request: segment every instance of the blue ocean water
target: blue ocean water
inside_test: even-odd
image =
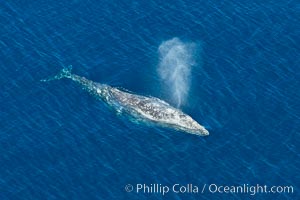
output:
[[[299,169],[300,93],[299,4],[295,1],[215,1],[192,1],[178,0],[170,2],[157,0],[132,2],[83,0],[62,1],[0,1],[0,83],[1,87],[0,100],[0,199],[193,199],[299,199],[300,173]],[[55,74],[64,66],[73,65],[75,73],[94,81],[128,89],[138,94],[155,96],[168,101],[168,94],[164,89],[157,73],[158,57],[158,48],[161,43],[178,36],[183,42],[201,42],[201,64],[193,68],[188,99],[181,109],[207,128],[211,134],[207,137],[200,137],[161,127],[133,123],[125,117],[119,116],[104,104],[70,81],[62,80],[45,83],[39,80]],[[294,193],[266,194],[231,194],[211,193],[207,189],[201,194],[203,184],[240,185],[294,186]],[[166,194],[125,192],[126,184],[159,184],[170,186],[177,183],[183,185],[192,184],[199,187],[199,193],[171,193]]]

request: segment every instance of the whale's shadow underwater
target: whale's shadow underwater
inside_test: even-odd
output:
[[[78,83],[86,90],[90,93],[101,99],[120,113],[123,112],[143,121],[148,121],[153,122],[162,126],[171,128],[183,131],[187,133],[203,136],[209,135],[209,132],[202,126],[189,116],[178,109],[173,107],[166,102],[157,98],[153,97],[148,97],[135,94],[127,91],[123,91],[117,88],[104,84],[97,83],[80,76],[71,73],[72,66],[64,68],[55,76],[51,78],[42,80],[42,81],[59,80],[57,79],[67,78],[72,80]]]

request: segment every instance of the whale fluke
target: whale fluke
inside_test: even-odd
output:
[[[54,80],[58,80],[64,78],[71,78],[72,65],[68,65],[70,66],[65,67],[56,75],[52,77],[45,79],[40,80],[40,81],[45,82]]]

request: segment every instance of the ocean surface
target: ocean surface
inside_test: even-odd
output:
[[[0,146],[0,200],[79,199],[251,199],[300,199],[300,147],[300,59],[299,38],[300,4],[296,1],[237,1],[229,0],[187,1],[183,0],[167,1],[125,1],[67,0],[0,1]],[[158,49],[162,44],[175,38],[184,44],[198,44],[194,52],[186,51],[194,56],[197,61],[193,63],[187,76],[189,84],[181,92],[186,91],[185,101],[180,108],[209,130],[210,136],[202,137],[154,125],[133,122],[125,116],[118,114],[104,103],[82,89],[78,84],[66,79],[49,82],[39,80],[55,75],[65,66],[72,65],[74,73],[94,81],[125,89],[141,95],[158,97],[175,106],[172,96],[172,91],[159,75],[158,68],[162,59]],[[209,186],[236,186],[245,184],[249,186],[261,185],[274,186],[293,186],[293,192],[263,193],[224,193],[209,191]],[[168,186],[171,190],[174,183],[184,186],[191,184],[199,188],[198,193],[184,192],[175,193],[171,191],[166,194],[144,190],[137,191],[138,184]]]

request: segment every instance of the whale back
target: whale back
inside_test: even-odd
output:
[[[166,102],[157,98],[153,97],[148,97],[134,94],[127,92],[111,87],[110,90],[110,98],[119,105],[123,107],[127,111],[144,118],[152,121],[160,123],[167,124],[177,129],[183,130],[192,133],[200,135],[207,135],[208,131],[188,115],[184,113],[180,110],[173,107]]]

